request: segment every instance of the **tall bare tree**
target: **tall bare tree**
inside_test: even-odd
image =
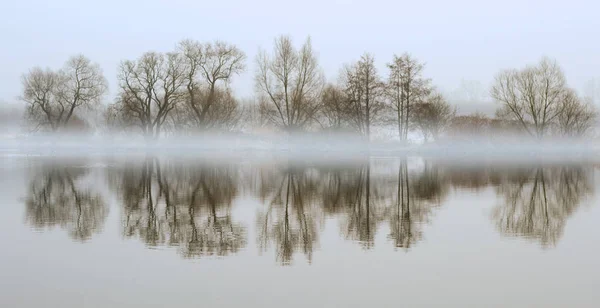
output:
[[[536,66],[528,66],[521,70],[507,70],[500,73],[496,76],[495,82],[491,90],[491,96],[503,105],[498,111],[498,116],[511,120],[516,120],[530,135],[541,139],[552,128],[552,124],[563,110],[563,102],[567,89],[565,76],[556,62],[544,57]]]
[[[383,101],[383,92],[384,88],[374,63],[374,57],[366,52],[358,62],[345,68],[342,77],[346,94],[349,101],[349,119],[353,127],[366,136],[370,138],[370,131],[373,124],[381,119],[380,117],[384,108]]]
[[[203,129],[214,128],[228,128],[239,119],[240,112],[237,100],[233,96],[229,88],[229,84],[232,77],[243,72],[245,67],[244,61],[246,57],[244,53],[234,45],[219,41],[204,44],[189,40],[184,40],[178,45],[187,69],[184,77],[186,92],[184,108],[184,112],[191,116],[190,123],[195,126]]]
[[[294,48],[291,38],[286,36],[281,36],[276,39],[273,54],[269,55],[262,50],[256,59],[258,67],[256,78],[256,87],[261,96],[261,111],[270,122],[286,130],[300,129],[309,126],[317,115],[320,97],[323,85],[323,74],[319,67],[316,55],[313,51],[310,38],[309,37],[298,51]]]
[[[399,135],[401,140],[407,140],[411,109],[414,104],[423,100],[431,91],[430,80],[422,77],[422,73],[424,65],[408,54],[406,53],[400,56],[394,55],[393,62],[386,64],[390,71],[387,84],[387,95],[390,101],[390,105],[396,114]]]
[[[27,103],[26,118],[36,129],[48,129],[52,131],[57,131],[67,126],[77,110],[86,107],[93,107],[100,102],[103,96],[108,91],[107,83],[98,64],[93,63],[81,54],[70,58],[61,70],[55,71],[48,69],[34,68],[22,77],[23,90],[21,99]]]
[[[146,138],[157,138],[171,113],[183,99],[185,83],[185,64],[180,53],[167,53],[147,52],[135,61],[125,61],[120,65],[118,77],[120,92],[117,100],[111,110],[116,113],[116,117],[125,126],[139,127]]]

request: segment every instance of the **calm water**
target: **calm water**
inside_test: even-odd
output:
[[[600,300],[599,243],[600,245],[597,168],[587,163],[552,164],[460,163],[414,157],[358,159],[337,164],[302,161],[237,159],[214,162],[166,158],[124,159],[71,157],[62,159],[6,157],[0,159],[0,307],[391,307],[445,306],[460,307],[597,307]]]

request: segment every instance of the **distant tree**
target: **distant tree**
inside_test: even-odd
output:
[[[421,102],[416,103],[411,117],[414,124],[423,134],[425,141],[427,141],[430,135],[434,140],[438,140],[439,136],[449,127],[456,114],[456,109],[449,105],[441,94],[433,94]]]
[[[300,129],[309,126],[317,115],[323,83],[323,75],[319,67],[317,58],[313,51],[309,37],[298,51],[294,49],[291,38],[284,36],[275,39],[275,45],[272,56],[263,51],[258,54],[257,61],[258,69],[255,77],[257,90],[260,95],[261,103],[261,111],[269,122],[286,130]]]
[[[323,129],[327,129],[338,130],[347,128],[348,126],[349,107],[347,95],[341,87],[333,84],[327,84],[322,91],[320,113],[319,121]]]
[[[229,84],[232,77],[244,72],[246,55],[234,45],[219,41],[204,44],[189,40],[184,40],[178,45],[183,60],[186,64],[186,72],[184,76],[186,93],[181,111],[188,116],[184,119],[186,124],[205,129],[217,128],[222,129],[228,129],[240,119],[240,109],[237,101],[229,88]]]
[[[585,85],[584,94],[585,92],[585,98],[590,100],[592,105],[596,106],[600,104],[600,79],[594,78],[590,79]]]
[[[551,132],[554,127],[559,126],[558,131],[563,135],[577,134],[588,129],[579,128],[573,124],[590,116],[590,112],[567,86],[565,76],[556,62],[544,57],[536,66],[529,66],[521,70],[510,70],[504,71],[497,75],[491,91],[492,97],[503,105],[496,114],[501,118],[518,122],[527,133],[539,139]],[[579,120],[573,122],[573,117],[579,114]],[[591,123],[588,119],[585,123]],[[590,124],[584,124],[585,128]],[[566,128],[568,132],[563,131]]]
[[[81,54],[70,58],[61,70],[55,71],[48,69],[34,68],[22,77],[23,90],[21,98],[27,105],[25,115],[27,120],[35,130],[41,129],[53,131],[57,131],[65,127],[73,118],[76,111],[81,108],[92,107],[100,103],[103,96],[107,91],[107,82],[103,75],[99,65],[93,63]]]
[[[480,103],[486,101],[487,94],[485,88],[480,81],[474,80],[468,80],[462,79],[458,88],[454,92],[455,99],[463,103]]]
[[[349,102],[348,113],[348,118],[350,125],[365,136],[370,137],[371,126],[375,123],[381,120],[381,117],[384,110],[383,97],[384,85],[379,76],[376,68],[374,64],[374,57],[366,52],[359,61],[352,65],[345,67],[342,78],[347,98]]]
[[[449,133],[455,137],[466,137],[481,136],[488,132],[489,127],[491,119],[480,113],[475,113],[475,114],[460,116],[455,116],[452,120],[449,129]]]
[[[0,100],[0,130],[4,133],[9,131],[13,129],[16,129],[22,126],[22,121],[25,109],[18,105],[14,105],[4,101]]]
[[[390,71],[387,83],[386,92],[392,109],[395,113],[399,134],[401,140],[407,140],[409,126],[409,122],[411,118],[411,109],[413,105],[423,100],[431,91],[430,80],[422,77],[422,73],[424,65],[406,53],[401,56],[394,55],[392,62],[387,64]]]
[[[205,109],[204,113],[197,113],[194,109],[191,104],[190,96],[187,96],[184,103],[179,106],[182,108],[177,108],[173,114],[174,126],[179,128],[197,130],[195,129],[206,130],[213,130],[230,131],[239,125],[243,115],[243,109],[238,100],[228,88],[216,88],[211,95],[209,91],[197,91],[194,95],[194,101],[198,102],[212,100],[212,106]],[[207,96],[213,96],[210,98]]]
[[[117,100],[109,110],[114,114],[108,116],[123,126],[139,128],[147,139],[158,138],[171,113],[183,100],[185,96],[184,92],[186,71],[183,57],[178,53],[168,53],[146,52],[138,60],[122,62],[119,68],[118,80],[120,89]]]
[[[597,113],[591,102],[583,102],[572,89],[565,92],[562,103],[561,110],[557,117],[556,126],[557,132],[560,136],[567,137],[580,137],[586,134],[593,126],[597,117]]]
[[[241,116],[238,122],[238,128],[243,131],[260,131],[267,122],[264,118],[264,114],[261,113],[261,108],[260,104],[253,98],[242,98],[240,104],[243,107],[241,112]]]

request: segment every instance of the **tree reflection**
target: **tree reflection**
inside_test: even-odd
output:
[[[258,236],[259,248],[264,251],[272,241],[276,247],[277,261],[287,266],[292,263],[294,254],[299,248],[309,261],[312,262],[312,254],[318,241],[317,210],[314,200],[317,187],[315,179],[305,169],[293,167],[282,171],[269,174],[263,174],[263,179],[261,183],[260,193],[268,209],[258,212]]]
[[[403,248],[407,250],[413,245],[422,240],[423,236],[421,228],[428,220],[434,207],[441,205],[443,199],[447,194],[446,184],[437,167],[426,164],[423,170],[413,176],[409,176],[407,160],[402,160],[399,166],[398,171],[397,189],[395,201],[390,208],[389,218],[390,222],[390,233],[387,237],[392,240],[396,248]]]
[[[176,246],[184,257],[188,258],[206,255],[224,256],[237,252],[247,245],[246,228],[240,223],[234,221],[231,214],[233,200],[237,194],[235,170],[229,167],[213,166],[191,166],[183,164],[166,163],[162,164],[157,159],[148,159],[140,166],[129,165],[122,169],[121,196],[123,201],[124,213],[123,223],[125,237],[138,237],[149,246],[159,246],[163,245]]]
[[[353,183],[352,181],[354,195],[349,199],[345,209],[345,221],[342,222],[342,230],[346,238],[359,242],[363,248],[368,249],[373,247],[378,224],[383,221],[385,213],[385,207],[383,202],[381,202],[383,185],[372,185],[371,166],[368,164],[358,168]]]
[[[92,235],[101,231],[108,214],[108,208],[99,194],[86,187],[81,181],[89,171],[83,167],[79,168],[72,165],[67,166],[58,163],[45,165],[35,172],[33,179],[30,183],[25,203],[27,221],[35,228],[43,229],[58,226],[67,230],[71,238],[80,241],[91,239]]]
[[[257,246],[263,252],[273,246],[277,262],[284,265],[292,264],[295,255],[302,254],[311,263],[327,218],[336,218],[341,238],[357,242],[364,249],[373,249],[380,227],[388,225],[387,239],[397,249],[409,250],[424,239],[424,226],[429,223],[435,209],[442,205],[451,187],[472,190],[494,186],[503,203],[494,209],[492,217],[499,231],[505,234],[522,236],[538,240],[544,246],[553,246],[559,240],[567,218],[577,209],[583,198],[591,193],[590,172],[583,168],[574,166],[529,168],[487,165],[464,167],[429,161],[413,165],[405,159],[380,161],[373,160],[344,165],[291,164],[262,166],[248,165],[244,169],[237,165],[195,165],[149,159],[140,164],[128,164],[112,172],[113,187],[118,187],[123,206],[123,235],[138,238],[150,246],[174,246],[186,258],[208,255],[226,256],[237,252],[247,246],[246,227],[232,218],[232,203],[239,194],[254,195],[264,204],[257,213],[255,222]]]
[[[580,205],[583,199],[592,192],[591,176],[590,172],[582,167],[569,166],[557,167],[541,167],[519,173],[502,181],[498,188],[498,193],[503,199],[503,204],[498,206],[493,210],[492,217],[499,231],[503,234],[521,236],[539,241],[542,247],[555,246],[562,235],[566,221]]]

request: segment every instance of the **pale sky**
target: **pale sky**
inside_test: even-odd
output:
[[[248,54],[247,71],[232,82],[237,95],[245,97],[254,94],[253,80],[255,57],[259,48],[270,50],[275,36],[289,34],[298,45],[310,34],[321,65],[329,80],[335,80],[341,65],[357,60],[365,51],[374,55],[383,77],[387,74],[383,66],[396,54],[408,52],[426,64],[425,75],[444,91],[452,91],[460,85],[462,79],[480,81],[486,88],[499,70],[537,62],[543,56],[554,58],[561,64],[571,85],[581,91],[590,79],[600,77],[600,5],[597,1],[511,0],[489,2],[465,0],[443,1],[389,1],[311,0],[301,1],[253,0],[207,1],[199,0],[145,1],[107,0],[103,1],[61,0],[48,1],[34,0],[7,1],[0,2],[0,39],[0,101],[15,102],[21,88],[20,76],[36,65],[55,68],[61,66],[70,55],[82,53],[101,65],[110,84],[110,93],[106,100],[111,102],[116,92],[116,71],[120,60],[137,58],[145,51],[171,51],[179,40],[188,38],[203,41],[218,39],[235,44]]]

